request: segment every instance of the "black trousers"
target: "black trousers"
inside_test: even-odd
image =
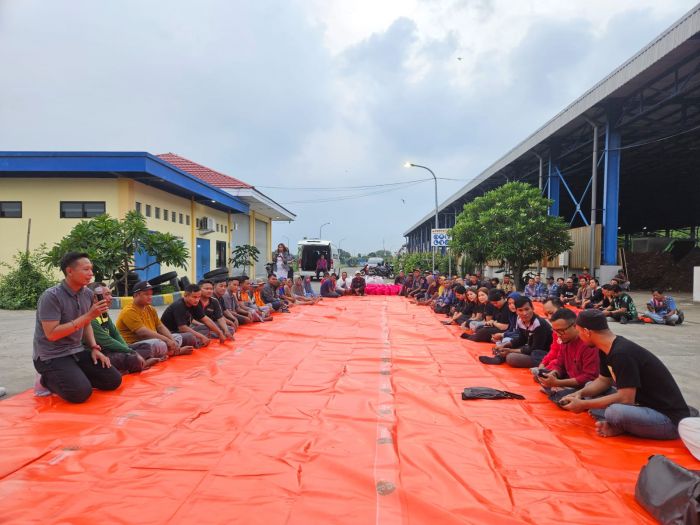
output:
[[[122,377],[116,367],[103,368],[101,363],[93,364],[90,351],[83,351],[72,355],[44,361],[38,359],[34,360],[34,367],[41,376],[42,385],[65,400],[72,403],[83,403],[91,396],[93,387],[102,390],[115,390],[121,385]]]

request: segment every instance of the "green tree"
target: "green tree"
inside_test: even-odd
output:
[[[463,211],[457,218],[455,226],[451,230],[450,248],[466,253],[476,264],[482,264],[487,260],[494,259],[506,264],[511,268],[515,276],[520,277],[525,269],[531,264],[545,257],[552,257],[571,248],[572,244],[568,231],[569,226],[562,218],[548,215],[547,211],[552,201],[542,196],[537,188],[523,182],[511,182],[488,192],[465,205]]]
[[[260,250],[253,245],[245,244],[237,246],[232,252],[232,255],[228,262],[235,268],[243,268],[249,266],[253,266],[259,259]]]
[[[35,309],[40,295],[48,288],[54,285],[55,281],[47,277],[47,269],[42,261],[42,256],[46,246],[42,246],[37,250],[30,253],[18,252],[14,257],[15,267],[0,262],[0,266],[4,267],[9,271],[4,275],[0,276],[0,309],[18,310],[23,309]]]
[[[150,232],[146,226],[145,219],[141,214],[135,211],[129,211],[123,220],[115,219],[106,214],[87,220],[79,222],[68,235],[55,244],[43,258],[45,264],[55,267],[59,267],[61,257],[68,251],[87,252],[93,265],[96,280],[102,281],[115,279],[115,275],[120,274],[126,288],[129,271],[133,269],[145,269],[154,264],[159,263],[186,269],[189,252],[183,241],[169,233]],[[134,254],[140,250],[155,258],[155,261],[141,268],[133,268]]]

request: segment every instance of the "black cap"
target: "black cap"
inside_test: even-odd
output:
[[[136,283],[132,289],[132,295],[133,295],[139,292],[153,289],[153,286],[146,281],[139,281],[141,282]]]
[[[594,309],[588,309],[580,312],[577,317],[576,324],[577,326],[594,331],[602,331],[608,329],[608,324],[606,316],[604,315],[602,311]]]

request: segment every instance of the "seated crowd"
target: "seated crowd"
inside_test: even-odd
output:
[[[325,273],[320,296],[312,290],[310,278],[278,279],[276,275],[254,281],[244,275],[213,280],[205,279],[196,284],[186,286],[181,297],[168,306],[160,316],[152,305],[153,287],[146,281],[137,282],[132,289],[132,300],[122,308],[116,320],[112,320],[109,313],[113,293],[105,283],[93,282],[92,265],[86,253],[70,252],[63,257],[60,265],[65,278],[61,283],[45,291],[38,300],[33,348],[33,360],[36,371],[35,394],[40,397],[53,393],[70,402],[81,403],[89,399],[93,389],[114,390],[120,386],[122,374],[139,372],[171,357],[190,354],[196,349],[207,346],[213,338],[224,344],[233,341],[235,332],[244,324],[273,321],[272,312],[289,312],[294,305],[314,305],[324,297],[364,294],[365,282],[359,272],[350,280],[344,271],[340,282],[334,274]]]
[[[673,298],[655,288],[645,313],[639,313],[629,293],[629,282],[621,274],[601,287],[598,280],[587,274],[563,279],[547,278],[545,285],[537,275],[529,278],[523,292],[515,291],[511,276],[504,276],[502,282],[497,279],[484,280],[477,274],[469,275],[466,280],[416,271],[400,278],[395,282],[402,285],[401,294],[414,304],[428,306],[447,317],[443,324],[460,326],[462,338],[492,344],[491,355],[481,355],[478,360],[489,365],[506,364],[515,368],[528,368],[544,394],[561,408],[574,413],[588,411],[596,420],[597,433],[604,437],[625,433],[650,439],[676,439],[680,435],[696,458],[700,452],[700,421],[695,410],[687,405],[677,384],[664,364],[648,350],[610,330],[608,322],[612,320],[623,323],[644,321],[674,326],[684,319]],[[541,303],[542,316],[535,313],[535,303]]]

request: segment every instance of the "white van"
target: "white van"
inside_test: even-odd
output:
[[[297,256],[298,272],[302,277],[311,276],[312,278],[316,276],[316,263],[322,254],[329,262],[329,273],[338,272],[340,268],[340,263],[336,247],[330,241],[318,239],[305,239],[298,242]]]

